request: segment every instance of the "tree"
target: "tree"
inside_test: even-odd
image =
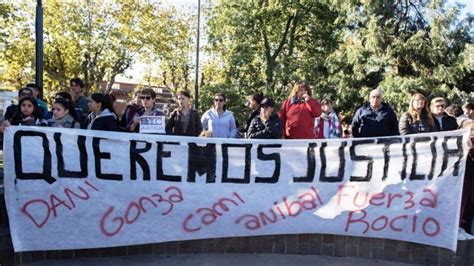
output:
[[[73,77],[81,77],[84,81],[88,92],[98,90],[100,81],[108,81],[107,90],[110,91],[117,75],[123,74],[138,58],[162,56],[172,50],[171,41],[175,32],[176,22],[171,23],[174,11],[170,9],[161,9],[158,4],[143,0],[98,1],[99,0],[71,1],[50,0],[44,2],[44,51],[45,91],[50,94],[68,87],[68,80]],[[11,4],[15,14],[8,28],[10,36],[18,36],[4,42],[6,57],[5,62],[7,67],[13,73],[6,72],[1,78],[16,87],[23,84],[25,80],[32,80],[32,71],[22,74],[27,70],[31,70],[34,57],[34,16],[33,12],[35,4],[32,0],[24,2]]]
[[[150,49],[153,55],[142,59],[150,64],[158,60],[159,64],[154,73],[150,73],[144,77],[146,81],[149,85],[156,84],[166,86],[175,95],[180,90],[190,91],[193,83],[193,73],[194,67],[193,60],[195,45],[194,39],[196,19],[189,11],[178,11],[172,7],[169,12],[173,15],[168,18],[166,40],[161,40],[165,45],[152,45]]]
[[[335,48],[336,40],[332,32],[336,31],[333,23],[337,14],[330,10],[328,6],[319,2],[302,0],[298,1],[221,1],[220,5],[210,10],[208,23],[209,47],[212,55],[225,70],[222,84],[216,85],[210,85],[212,89],[220,88],[230,94],[234,94],[241,100],[235,103],[234,110],[238,118],[242,119],[244,114],[243,102],[247,96],[252,94],[259,90],[263,90],[266,94],[274,97],[281,101],[287,96],[289,83],[296,80],[313,78],[314,69],[323,69],[324,58]],[[205,86],[203,90],[209,88]]]
[[[406,0],[402,1],[343,1],[339,0],[317,1],[236,1],[224,0],[209,13],[208,29],[210,50],[224,68],[222,76],[213,78],[222,81],[218,84],[212,84],[211,89],[219,88],[242,96],[250,94],[259,89],[281,102],[287,95],[287,85],[290,81],[307,80],[312,85],[315,97],[332,97],[338,110],[350,115],[366,100],[370,90],[379,87],[386,91],[386,100],[399,111],[406,110],[410,93],[416,89],[425,89],[430,96],[446,96],[454,101],[462,96],[462,91],[472,92],[472,73],[467,58],[466,45],[473,40],[469,33],[473,21],[472,16],[462,22],[457,21],[460,7],[446,9],[443,1]],[[234,104],[240,114],[245,97],[240,97],[240,102]]]

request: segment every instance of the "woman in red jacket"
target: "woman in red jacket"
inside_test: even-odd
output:
[[[319,102],[311,97],[311,90],[308,84],[303,82],[298,82],[293,88],[288,99],[282,104],[279,114],[279,116],[283,124],[283,137],[289,139],[315,139],[314,126],[314,122],[315,118],[321,115],[321,106]]]

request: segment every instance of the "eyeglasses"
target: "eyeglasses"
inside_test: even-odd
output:
[[[153,98],[150,96],[140,96],[139,98],[142,100],[149,100]]]
[[[220,98],[215,98],[214,101],[217,102],[224,102],[224,99]]]

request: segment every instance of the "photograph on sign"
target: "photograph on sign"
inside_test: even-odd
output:
[[[159,133],[164,134],[165,132],[165,117],[163,116],[144,116],[140,117],[140,125],[139,132],[142,133]]]

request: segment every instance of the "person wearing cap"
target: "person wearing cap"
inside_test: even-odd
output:
[[[399,125],[397,117],[393,109],[389,107],[389,105],[383,102],[383,91],[380,89],[375,89],[370,92],[369,99],[369,103],[366,104],[358,109],[354,115],[351,127],[352,135],[355,138],[399,135]]]
[[[260,104],[260,115],[254,118],[251,122],[247,134],[247,138],[252,139],[280,139],[282,136],[282,123],[278,116],[274,111],[275,104],[273,100],[269,98],[264,98]]]
[[[319,102],[311,97],[311,88],[306,82],[298,82],[293,88],[288,99],[282,104],[279,114],[279,117],[283,124],[283,137],[287,139],[315,139],[314,128],[314,119],[321,115],[321,106]]]

